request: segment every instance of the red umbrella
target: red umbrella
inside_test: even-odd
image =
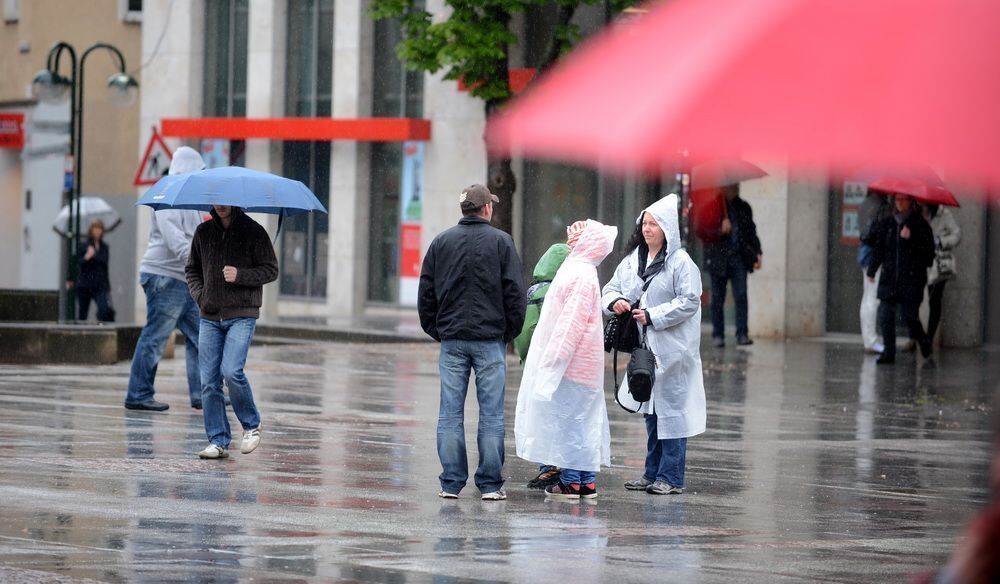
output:
[[[754,164],[741,159],[725,158],[717,158],[694,165],[691,171],[691,179],[692,189],[703,189],[735,185],[744,181],[763,177],[769,174]]]
[[[676,0],[653,5],[647,14],[611,27],[568,58],[491,122],[487,134],[494,149],[512,149],[526,155],[584,162],[616,170],[657,170],[682,148],[707,156],[745,155],[787,157],[794,163],[837,167],[879,166],[893,170],[918,160],[932,163],[944,173],[1000,184],[1000,33],[1000,2],[983,0]]]
[[[905,194],[923,202],[958,207],[958,203],[951,191],[946,188],[941,178],[928,167],[915,167],[904,173],[882,176],[868,184],[868,189],[882,194]]]

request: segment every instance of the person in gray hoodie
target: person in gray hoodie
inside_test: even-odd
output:
[[[128,409],[163,411],[168,409],[169,405],[154,399],[154,384],[158,363],[163,354],[169,335],[178,328],[184,333],[188,388],[191,408],[202,409],[198,346],[200,321],[199,310],[188,289],[185,271],[195,230],[203,221],[202,212],[191,210],[164,209],[153,212],[147,250],[140,263],[140,281],[146,297],[147,321],[141,332],[133,357],[125,404]],[[182,146],[174,153],[169,170],[170,175],[196,171],[206,168],[202,158],[193,148]]]

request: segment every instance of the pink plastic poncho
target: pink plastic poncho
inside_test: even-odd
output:
[[[515,420],[516,453],[519,457],[538,463],[585,471],[599,471],[601,465],[610,466],[610,433],[604,395],[604,375],[603,324],[597,267],[613,248],[618,229],[589,219],[572,251],[557,273],[546,296],[525,365],[518,396]]]

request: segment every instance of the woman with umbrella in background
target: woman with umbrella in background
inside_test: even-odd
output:
[[[97,320],[103,322],[114,322],[114,314],[109,301],[110,291],[110,286],[108,265],[109,261],[109,249],[107,244],[102,241],[105,230],[104,224],[99,218],[90,223],[87,234],[87,239],[81,247],[78,276],[75,284],[79,309],[78,320],[87,321],[91,300],[97,304]]]
[[[941,318],[944,288],[947,281],[952,279],[956,276],[954,255],[952,250],[959,244],[961,237],[961,230],[949,209],[943,205],[932,203],[923,206],[925,219],[929,222],[933,235],[935,247],[935,258],[928,271],[928,277],[929,313],[927,331],[928,338],[933,343]]]

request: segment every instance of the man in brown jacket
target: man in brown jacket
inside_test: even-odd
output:
[[[231,404],[243,428],[242,453],[247,454],[253,451],[260,443],[260,417],[254,401],[250,384],[243,370],[262,302],[262,286],[277,279],[278,267],[273,247],[266,230],[237,207],[215,205],[211,213],[212,219],[200,225],[195,232],[185,272],[189,289],[200,310],[199,355],[204,420],[210,444],[198,454],[202,458],[226,458],[231,440],[230,426],[226,414],[222,384],[224,378],[229,388]]]

